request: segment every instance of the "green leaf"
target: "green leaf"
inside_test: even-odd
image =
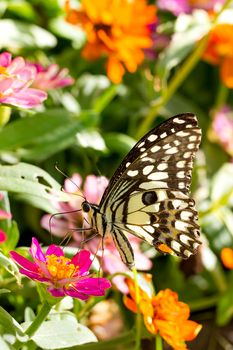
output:
[[[16,221],[11,221],[11,226],[7,231],[7,239],[5,243],[4,241],[4,250],[6,247],[7,251],[13,250],[16,246],[18,242],[19,238],[19,233],[18,226]]]
[[[5,34],[0,36],[0,48],[7,48],[16,49],[33,47],[44,48],[49,47],[51,48],[56,46],[57,42],[56,37],[49,32],[42,28],[33,24],[29,24],[15,20],[7,19],[2,19],[0,22],[0,32]]]
[[[103,138],[96,130],[84,130],[82,131],[77,133],[76,138],[77,136],[77,139],[78,145],[84,148],[90,148],[103,153],[107,153],[107,149]]]
[[[19,271],[17,266],[14,262],[14,261],[7,257],[1,252],[0,253],[0,266],[1,266],[7,270],[10,273],[17,277],[18,275],[19,277]]]
[[[124,134],[111,132],[112,133],[105,133],[104,138],[107,148],[111,150],[113,152],[115,152],[121,155],[126,155],[132,148],[135,145],[136,141],[132,138],[129,136]]]
[[[72,114],[63,109],[54,109],[41,113],[39,113],[31,117],[25,118],[12,122],[0,131],[0,152],[3,156],[7,151],[14,152],[16,157],[21,158],[28,161],[32,160],[41,161],[46,159],[52,155],[66,148],[75,143],[75,138],[76,132],[80,130],[81,126],[80,121],[72,117]]]
[[[51,20],[49,26],[53,33],[59,36],[73,41],[73,46],[77,49],[82,47],[85,42],[85,34],[83,30],[79,27],[71,24],[66,21],[65,22],[64,16],[56,18],[55,18]]]
[[[0,294],[10,293],[11,291],[7,289],[3,288],[1,289],[0,290]]]
[[[36,166],[24,163],[18,163],[20,164],[8,166],[0,165],[0,190],[3,190],[20,194],[20,198],[26,201],[28,201],[36,207],[43,209],[49,212],[54,212],[54,208],[51,203],[52,198],[56,195],[58,200],[65,200],[66,194],[60,190],[60,186],[48,173]]]
[[[25,322],[30,322],[34,321],[34,320],[36,317],[34,312],[32,308],[28,307],[26,307],[24,312],[24,316]]]
[[[36,13],[34,10],[32,5],[27,1],[25,1],[21,0],[21,1],[16,0],[12,0],[10,1],[5,1],[5,2],[7,5],[7,10],[11,12],[17,14],[15,15],[20,16],[23,18],[33,21],[35,21],[36,17]]]
[[[21,341],[25,341],[28,339],[27,335],[25,335],[23,330],[22,328],[14,318],[6,311],[0,306],[0,324],[6,333],[14,335],[18,337]]]
[[[222,205],[233,205],[233,164],[231,163],[227,163],[222,166],[216,174],[213,179],[211,189],[211,197],[213,201],[217,201],[221,202]]]
[[[228,289],[220,298],[217,307],[217,323],[219,326],[223,326],[230,322],[233,316],[233,271],[231,271],[231,278],[230,283],[228,287]]]
[[[49,350],[57,349],[70,348],[70,347],[91,342],[96,342],[97,340],[94,334],[85,326],[80,324],[76,321],[75,317],[71,318],[67,318],[64,320],[57,320],[45,321],[40,327],[37,331],[32,337],[32,339],[37,345],[43,349],[51,349]],[[29,324],[25,322],[22,326],[28,328]]]
[[[191,15],[183,14],[179,15],[175,24],[175,33],[172,37],[171,41],[167,48],[163,51],[159,58],[159,62],[157,68],[158,73],[161,78],[166,78],[172,68],[176,67],[189,53],[193,48],[197,41],[201,39],[208,32],[210,28],[210,20],[207,13],[202,10],[197,10]]]
[[[5,341],[1,335],[0,338],[0,349],[3,350],[11,350],[11,348]]]

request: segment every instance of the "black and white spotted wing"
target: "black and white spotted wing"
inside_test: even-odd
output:
[[[101,200],[99,207],[95,207],[93,215],[93,223],[101,235],[111,234],[123,260],[131,268],[134,264],[133,252],[127,237],[128,232],[133,234],[154,246],[158,250],[162,252],[170,250],[182,258],[186,258],[193,254],[200,243],[199,239],[199,229],[194,200],[190,198],[189,190],[191,182],[191,175],[194,157],[199,146],[201,138],[201,131],[198,126],[196,116],[190,113],[186,113],[171,118],[152,130],[139,141],[127,155],[113,176]]]

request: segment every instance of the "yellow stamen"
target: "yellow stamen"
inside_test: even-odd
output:
[[[53,254],[51,255],[47,255],[46,258],[46,263],[48,270],[53,278],[55,280],[59,280],[72,277],[79,270],[79,266],[75,266],[75,265],[71,263],[71,259],[61,256],[59,257]]]
[[[8,75],[7,68],[2,66],[0,66],[0,74]]]

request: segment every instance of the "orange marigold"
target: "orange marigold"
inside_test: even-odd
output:
[[[223,263],[224,266],[229,269],[233,269],[233,249],[229,248],[226,247],[221,250],[221,259]]]
[[[208,44],[203,56],[204,60],[212,64],[220,66],[220,73],[221,79],[225,85],[229,88],[233,88],[233,24],[223,23],[225,24],[219,24],[214,27],[210,34]]]
[[[144,59],[144,49],[150,48],[153,44],[150,27],[149,25],[155,23],[156,19],[156,7],[153,5],[148,5],[146,0],[100,0],[96,1],[86,0],[82,0],[81,7],[77,9],[70,8],[69,0],[66,3],[67,21],[73,24],[80,25],[86,33],[87,37],[87,42],[82,52],[83,57],[90,60],[97,59],[103,55],[107,57],[107,74],[111,81],[115,83],[120,83],[126,70],[133,73],[137,70],[138,65],[142,63]]]
[[[190,310],[188,305],[178,300],[178,294],[169,289],[163,290],[156,295],[150,296],[140,288],[139,308],[144,317],[144,322],[150,333],[155,334],[159,333],[162,338],[175,350],[186,350],[187,348],[185,341],[192,341],[198,334],[202,327],[201,325],[188,319],[190,315]],[[135,292],[133,287],[135,282],[127,278],[127,283],[129,287],[130,295],[129,297],[125,296],[124,301],[125,305],[132,311],[136,312]]]

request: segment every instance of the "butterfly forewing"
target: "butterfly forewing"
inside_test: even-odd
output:
[[[194,202],[189,196],[193,159],[199,146],[201,138],[201,131],[198,126],[196,117],[192,114],[188,113],[171,118],[152,130],[141,139],[133,148],[125,158],[113,176],[102,198],[100,205],[100,211],[112,225],[112,234],[123,259],[129,265],[128,260],[132,260],[131,253],[125,243],[127,232],[134,234],[151,244],[161,251],[161,245],[166,245],[177,255],[186,258],[195,251],[199,243],[199,227],[197,223],[197,213],[195,209]],[[122,233],[124,237],[124,248],[119,238]]]

